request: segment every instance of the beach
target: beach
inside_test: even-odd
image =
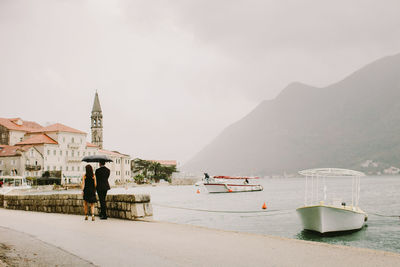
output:
[[[116,219],[89,221],[84,221],[83,216],[21,211],[0,209],[0,234],[9,238],[0,239],[1,247],[6,246],[21,251],[30,247],[32,242],[42,246],[36,246],[41,254],[56,255],[58,256],[42,259],[46,264],[40,263],[40,259],[34,262],[30,262],[29,266],[57,265],[62,266],[132,266],[136,265],[145,266],[299,266],[400,266],[400,254],[367,249],[319,243],[258,234],[253,234],[211,229],[197,226],[151,221],[132,221]],[[7,258],[2,258],[3,263],[7,264]],[[15,266],[28,266],[23,264]]]

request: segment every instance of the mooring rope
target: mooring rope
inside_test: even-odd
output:
[[[264,210],[244,210],[240,211],[228,210],[213,210],[205,209],[193,208],[174,206],[156,203],[152,203],[153,205],[161,207],[176,209],[195,211],[203,212],[216,213],[232,213],[236,214],[261,213],[267,214],[265,213],[271,213],[273,214],[263,215],[256,215],[259,216],[266,216],[277,215],[288,214],[294,212],[294,210],[282,210],[276,209],[272,210],[268,209]],[[373,215],[381,217],[394,218],[400,218],[400,215],[388,215],[370,212],[367,212],[368,215]]]
[[[202,209],[194,208],[180,207],[167,205],[155,203],[152,203],[153,205],[163,207],[177,209],[187,210],[204,212],[219,213],[261,213],[276,212],[289,211],[287,210],[252,210],[241,211],[223,210],[214,210]]]

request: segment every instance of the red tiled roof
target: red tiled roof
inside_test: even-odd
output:
[[[65,132],[76,133],[80,133],[85,134],[85,132],[83,132],[65,125],[64,125],[60,123],[57,123],[53,124],[43,128],[42,130],[38,130],[34,132]]]
[[[99,149],[99,154],[102,154],[114,156],[130,156],[125,154],[120,153],[117,151],[110,151],[101,149],[100,151]]]
[[[41,144],[58,144],[56,141],[45,134],[36,134],[26,140],[20,142],[15,145],[24,145]]]
[[[87,142],[86,145],[86,147],[98,147],[98,146],[92,143]]]
[[[21,131],[30,132],[37,131],[43,129],[43,127],[37,123],[35,122],[29,121],[25,121],[19,118],[9,118],[11,119],[5,118],[0,118],[0,125],[1,125],[10,130],[14,130]],[[21,125],[17,124],[18,122],[19,120],[21,123]]]
[[[149,160],[147,161],[153,162],[157,162],[161,164],[162,165],[177,165],[177,161],[175,160]]]
[[[16,146],[4,146],[0,151],[0,157],[15,156],[19,155],[17,153],[20,147]]]

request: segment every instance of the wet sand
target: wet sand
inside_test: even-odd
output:
[[[262,235],[216,230],[193,226],[159,222],[128,221],[115,219],[90,221],[84,221],[82,216],[19,211],[0,209],[0,226],[4,230],[18,232],[18,234],[9,236],[7,244],[24,249],[32,247],[28,242],[36,242],[42,245],[40,255],[45,254],[60,255],[43,259],[47,265],[82,266],[88,266],[92,264],[100,266],[400,266],[400,254],[394,253],[326,244]],[[70,261],[77,260],[76,264],[64,263],[62,255],[70,255]],[[3,237],[8,235],[0,231],[0,243],[3,243]],[[26,258],[26,254],[20,254],[21,259]],[[28,250],[27,254],[34,255]],[[53,250],[48,254],[46,250]]]

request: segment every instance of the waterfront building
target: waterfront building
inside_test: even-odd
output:
[[[159,163],[164,166],[173,166],[177,167],[177,161],[175,160],[147,160],[151,162],[155,162]]]
[[[0,118],[0,145],[13,145],[23,140],[25,134],[28,132],[39,130],[43,128],[43,127],[35,122],[25,121],[20,118],[12,118],[8,119],[4,118]]]
[[[80,182],[85,169],[86,162],[81,161],[84,156],[103,154],[108,156],[114,161],[106,164],[110,171],[109,183],[112,185],[128,181],[131,177],[130,162],[131,164],[130,156],[116,151],[110,151],[103,148],[103,130],[102,113],[98,95],[96,91],[91,117],[92,143],[87,142],[87,133],[59,123],[57,123],[44,127],[35,122],[25,121],[19,118],[0,118],[0,175],[18,175],[26,177],[41,177],[46,172],[60,177],[62,183],[76,183]],[[95,169],[98,167],[98,163],[91,163]]]
[[[106,165],[110,170],[111,175],[109,180],[113,184],[119,184],[124,183],[131,179],[131,168],[130,170],[131,161],[130,156],[125,154],[120,153],[117,151],[109,151],[101,149],[100,151],[99,149],[99,154],[107,155],[107,156],[113,160],[113,164]]]
[[[23,176],[24,172],[29,174],[31,173],[35,176],[39,176],[42,164],[42,157],[40,152],[33,146],[23,146],[25,147],[16,146],[0,145],[0,176],[4,176],[8,175],[13,176]]]

